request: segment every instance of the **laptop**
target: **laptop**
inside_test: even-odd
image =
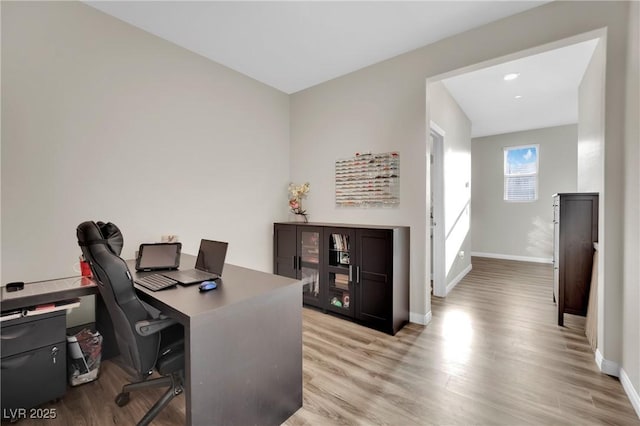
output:
[[[222,242],[202,239],[200,245],[195,267],[195,269],[164,272],[160,273],[164,276],[172,279],[183,285],[197,284],[204,281],[217,279],[221,277],[225,261],[228,244],[227,242]]]
[[[181,243],[158,243],[150,244],[143,243],[139,247],[136,259],[135,270],[140,271],[174,270],[179,268],[181,250]]]

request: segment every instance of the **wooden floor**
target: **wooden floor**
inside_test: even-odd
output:
[[[393,337],[312,310],[304,309],[303,334],[304,406],[284,424],[289,426],[347,424],[372,425],[416,425],[437,424],[574,425],[597,424],[640,425],[639,421],[618,380],[599,373],[583,331],[584,319],[567,315],[564,328],[555,325],[556,313],[552,298],[552,271],[550,265],[473,258],[473,271],[444,299],[432,298],[432,322],[426,327],[409,324]],[[157,390],[134,394],[128,407],[118,408],[112,400],[125,380],[123,372],[113,363],[105,361],[99,381],[70,390],[62,401],[47,406],[57,409],[58,419],[46,425],[133,425],[160,394]],[[157,419],[154,425],[176,425],[184,422],[184,396],[179,396]],[[24,420],[23,425],[42,424]]]

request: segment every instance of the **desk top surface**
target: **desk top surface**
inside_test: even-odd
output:
[[[301,286],[300,281],[225,263],[222,277],[216,281],[219,285],[216,289],[206,292],[200,292],[197,284],[188,286],[179,286],[154,292],[136,284],[135,286],[141,299],[167,314],[172,313],[184,321],[209,313],[218,309],[256,297],[264,297],[270,292],[291,286]],[[3,287],[0,294],[2,312],[99,293],[97,286],[93,280],[79,276],[53,280],[25,283],[24,290],[9,292]],[[181,254],[181,270],[192,269],[195,265],[196,256]],[[159,272],[135,272],[135,260],[127,260],[129,268],[134,276],[141,276]]]
[[[18,309],[75,298],[98,293],[97,286],[93,280],[85,277],[76,276],[66,278],[26,283],[23,290],[10,292],[3,286],[0,293],[1,308],[2,312]]]
[[[198,284],[187,286],[178,285],[174,287],[154,292],[136,284],[135,286],[141,299],[167,314],[173,313],[186,321],[222,308],[257,297],[267,297],[269,293],[292,286],[297,286],[301,288],[301,281],[229,264],[225,264],[221,278],[215,281],[219,284],[216,289],[206,292],[199,292]],[[182,254],[180,270],[192,269],[195,265],[196,256]],[[135,261],[129,259],[128,264],[133,274],[143,276],[151,272],[135,273]]]

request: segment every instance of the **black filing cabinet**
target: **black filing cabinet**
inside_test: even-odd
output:
[[[66,390],[66,310],[46,314],[30,316],[2,322],[1,329],[1,400],[3,417],[8,416],[11,410],[31,408],[48,401],[62,397]]]
[[[554,195],[554,299],[557,303],[558,325],[563,326],[564,322],[564,313],[585,316],[587,312],[592,275],[594,251],[593,243],[598,241],[598,217],[599,197],[598,193],[563,193]]]

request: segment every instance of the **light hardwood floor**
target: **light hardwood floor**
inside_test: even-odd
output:
[[[473,258],[473,269],[446,299],[432,298],[432,321],[427,327],[408,324],[395,336],[389,336],[313,310],[303,309],[304,406],[286,422],[286,426],[348,424],[372,425],[479,424],[495,425],[558,424],[576,425],[595,424],[640,425],[639,421],[618,380],[600,373],[583,332],[584,318],[566,315],[565,327],[556,326],[555,306],[552,301],[552,271],[550,265]],[[127,377],[114,363],[104,362],[99,381],[70,390],[63,400],[49,406],[58,409],[58,420],[45,422],[49,425],[132,425],[161,393],[157,389],[136,393],[127,407],[118,408],[112,400]],[[179,397],[157,417],[155,425],[175,425],[184,422],[184,397]],[[25,420],[24,425],[37,423]]]

